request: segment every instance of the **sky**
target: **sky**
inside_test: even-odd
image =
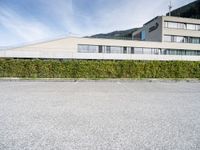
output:
[[[145,23],[155,17],[161,15],[165,15],[168,11],[169,0],[0,0],[0,47],[21,45],[24,44],[32,43],[69,36],[78,36],[78,37],[91,35],[99,33],[105,33],[114,31],[119,30],[123,30],[132,28],[137,27],[141,27]],[[172,0],[173,9],[180,7],[195,0]]]

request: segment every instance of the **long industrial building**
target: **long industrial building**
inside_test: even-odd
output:
[[[18,47],[2,50],[0,52],[0,57],[7,58],[30,58],[53,59],[97,59],[102,60],[106,59],[111,60],[172,60],[195,61],[200,61],[200,19],[193,19],[176,17],[166,16],[158,16],[150,21],[143,25],[143,27],[132,34],[132,40],[101,39],[93,38],[83,38],[71,37],[59,39]]]

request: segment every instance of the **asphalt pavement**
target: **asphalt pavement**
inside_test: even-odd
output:
[[[0,149],[5,150],[21,150],[25,149],[36,150],[50,149],[65,150],[124,150],[158,149],[169,150],[196,150],[200,149],[200,82],[148,82],[146,81],[124,82],[119,81],[111,82],[106,81],[98,82],[93,81],[89,82],[66,82],[18,81],[12,82],[8,81],[0,82]]]

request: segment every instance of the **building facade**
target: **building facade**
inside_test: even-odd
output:
[[[200,61],[200,20],[196,19],[190,19],[174,17],[165,16],[161,16],[153,19],[147,23],[139,30],[133,33],[133,40],[121,40],[107,39],[85,38],[81,38],[71,37],[54,40],[50,41],[27,45],[25,46],[12,48],[0,51],[0,57],[23,58],[42,58],[65,59],[100,59],[123,60],[175,60],[196,61]]]
[[[160,16],[155,18],[143,25],[143,27],[139,30],[133,33],[133,40],[151,41],[164,42],[170,42],[185,43],[200,44],[200,19],[194,19],[177,17],[167,16]]]

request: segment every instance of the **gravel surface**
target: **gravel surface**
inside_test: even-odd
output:
[[[130,82],[73,82],[27,82],[23,81],[11,82],[6,81],[0,83],[0,149],[10,149],[15,150],[22,149],[43,150],[41,149],[85,150],[89,149],[93,150],[97,149],[120,150],[160,149],[173,150],[191,150],[200,149],[200,83],[180,82],[146,82],[142,81]]]

